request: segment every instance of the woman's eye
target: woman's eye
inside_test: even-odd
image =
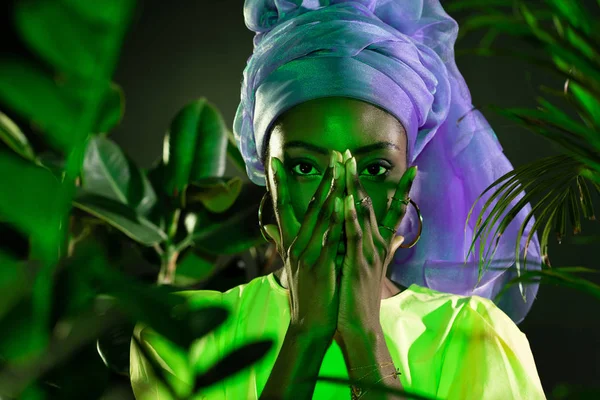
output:
[[[291,169],[293,174],[304,177],[316,176],[320,176],[320,172],[309,162],[301,161],[293,164]],[[381,178],[387,176],[392,168],[380,163],[374,163],[365,168],[361,174],[361,176],[366,176],[372,178]]]
[[[366,174],[362,174],[360,175],[365,175],[371,177],[378,177],[387,176],[390,170],[388,167],[381,164],[373,164],[362,170],[367,172]]]
[[[292,172],[297,175],[302,176],[310,176],[319,175],[319,172],[310,164],[306,162],[298,162],[292,165]]]

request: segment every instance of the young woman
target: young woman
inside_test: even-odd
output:
[[[178,396],[191,394],[193,377],[247,341],[269,338],[276,343],[267,355],[251,367],[193,397],[211,399],[291,398],[295,399],[388,398],[378,392],[314,381],[316,375],[350,378],[367,383],[378,383],[441,399],[545,399],[527,339],[514,323],[524,319],[538,286],[512,291],[499,306],[490,301],[510,276],[507,270],[491,270],[479,277],[476,268],[461,268],[473,235],[472,224],[465,235],[465,218],[475,198],[492,182],[511,168],[483,115],[471,112],[469,91],[455,65],[453,47],[458,27],[436,0],[288,1],[246,1],[244,9],[247,26],[256,32],[254,53],[244,72],[242,100],[234,122],[234,132],[252,182],[267,186],[278,224],[263,226],[266,238],[275,242],[284,262],[283,269],[222,293],[213,291],[184,292],[193,308],[219,304],[232,312],[226,324],[194,343],[186,355],[148,328],[138,325],[134,334],[146,351],[164,370]],[[131,355],[131,380],[137,398],[169,398],[134,340]],[[527,207],[499,242],[499,260],[509,259],[518,228]]]

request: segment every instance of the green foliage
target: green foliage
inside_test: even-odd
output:
[[[24,158],[32,161],[35,159],[35,155],[26,136],[22,132],[17,125],[4,114],[0,112],[0,140],[4,142],[9,148]]]
[[[203,97],[185,106],[173,120],[164,141],[163,157],[166,173],[164,183],[164,190],[168,195],[176,196],[184,190],[190,181],[195,181],[208,177],[219,177],[223,175],[225,168],[225,156],[227,149],[227,143],[226,128],[223,120],[218,110]]]
[[[547,0],[536,5],[518,0],[501,0],[483,3],[464,0],[455,2],[445,7],[449,11],[468,11],[471,15],[460,22],[462,37],[473,31],[484,29],[485,35],[477,49],[465,51],[488,56],[497,55],[518,57],[545,69],[564,79],[564,91],[560,92],[541,86],[540,92],[565,100],[571,105],[579,118],[574,118],[544,97],[537,97],[539,106],[535,109],[488,107],[493,110],[558,145],[564,155],[532,162],[506,174],[490,185],[478,199],[493,188],[497,188],[479,214],[470,251],[474,248],[476,240],[481,237],[480,250],[482,255],[491,232],[496,244],[484,254],[494,256],[500,236],[525,204],[539,198],[519,229],[521,235],[535,212],[536,221],[527,239],[525,254],[533,234],[539,228],[544,227],[540,242],[543,261],[549,267],[548,243],[550,234],[554,231],[559,242],[567,235],[567,223],[571,225],[575,236],[581,232],[581,216],[590,220],[595,220],[589,185],[598,191],[600,179],[600,37],[593,28],[597,23],[579,2],[563,0]],[[524,41],[543,53],[542,57],[516,53],[511,49],[493,47],[494,39],[501,34],[508,34]],[[521,236],[517,235],[516,262],[520,276],[530,279],[531,275],[522,273],[519,262]],[[525,193],[522,199],[509,209],[511,200]],[[488,264],[480,257],[480,275]],[[539,273],[547,277],[549,271],[543,270]],[[485,211],[490,212],[484,220]]]
[[[0,165],[4,177],[0,189],[0,222],[21,235],[29,247],[22,259],[0,252],[2,299],[0,303],[0,361],[0,397],[55,398],[98,398],[105,390],[109,369],[97,370],[102,361],[116,373],[128,374],[129,344],[135,322],[143,323],[170,343],[178,351],[185,353],[192,342],[218,327],[228,316],[222,308],[191,309],[174,284],[195,284],[213,273],[219,254],[240,253],[262,242],[255,221],[261,193],[236,178],[223,177],[226,158],[243,168],[242,159],[218,110],[203,97],[188,104],[174,119],[165,138],[165,157],[152,171],[143,171],[107,136],[123,118],[125,102],[123,90],[110,80],[134,5],[132,1],[23,0],[16,3],[14,19],[18,33],[34,55],[33,59],[0,59],[0,123]],[[239,348],[195,382],[198,388],[219,381],[259,359],[270,349],[271,342],[257,342]],[[160,286],[144,283],[124,271],[139,269],[159,282]],[[178,255],[188,254],[187,270],[177,275]],[[212,253],[188,249],[197,245],[211,249]],[[154,251],[153,264],[140,257]],[[128,248],[127,255],[114,250],[118,248]],[[26,123],[19,127],[10,116]],[[239,229],[240,223],[256,229]]]

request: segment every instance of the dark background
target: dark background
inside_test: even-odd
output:
[[[253,33],[244,26],[242,0],[183,0],[173,1],[145,0],[140,3],[124,45],[114,80],[123,87],[126,97],[126,110],[124,119],[112,136],[134,160],[144,167],[149,167],[161,154],[163,136],[172,118],[186,103],[203,96],[219,108],[230,128],[239,102],[242,76],[246,61],[251,54]],[[530,313],[520,328],[528,337],[544,389],[549,397],[557,385],[564,384],[600,387],[600,301],[567,288],[543,285]],[[474,105],[491,104],[505,106],[534,107],[538,84],[543,83],[557,90],[562,89],[564,82],[521,61],[496,57],[463,56],[457,58],[457,64],[470,88]],[[483,110],[504,148],[504,152],[515,167],[541,157],[558,154],[549,142],[488,111]],[[551,266],[583,266],[597,268],[594,245],[575,245],[568,236],[560,245],[553,240],[550,245]],[[600,233],[596,222],[583,221],[583,235],[596,235]],[[477,45],[476,34],[457,44],[456,50]],[[523,46],[512,39],[500,41],[504,46],[522,50]],[[227,175],[247,176],[229,165]],[[452,15],[459,23],[464,15]],[[9,34],[5,38],[16,39]]]

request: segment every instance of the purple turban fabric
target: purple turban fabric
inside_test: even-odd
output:
[[[420,241],[411,249],[398,249],[390,267],[391,279],[406,287],[414,283],[439,291],[467,295],[476,295],[493,299],[507,281],[517,275],[515,252],[518,229],[531,209],[529,205],[520,212],[501,237],[490,268],[481,277],[478,272],[479,238],[473,253],[467,258],[477,216],[491,193],[480,199],[469,222],[465,224],[468,213],[475,200],[492,182],[513,169],[488,122],[480,112],[474,111],[469,90],[455,63],[454,46],[459,26],[443,9],[438,0],[245,0],[244,14],[247,27],[255,32],[253,54],[248,60],[242,83],[241,100],[234,121],[234,136],[245,162],[249,178],[258,185],[266,185],[264,163],[269,128],[278,116],[295,105],[316,98],[338,96],[363,100],[386,110],[402,123],[408,135],[408,164],[420,167],[409,195],[420,207],[424,222]],[[533,302],[539,286],[535,284],[514,285],[497,304],[516,322],[522,321]],[[414,207],[409,207],[398,231],[409,243],[418,233],[419,222]],[[528,249],[527,269],[539,269],[541,262],[538,237],[536,233]],[[533,222],[532,218],[521,240],[522,250]],[[512,206],[521,199],[522,195],[513,200]],[[494,242],[490,235],[488,246]]]

